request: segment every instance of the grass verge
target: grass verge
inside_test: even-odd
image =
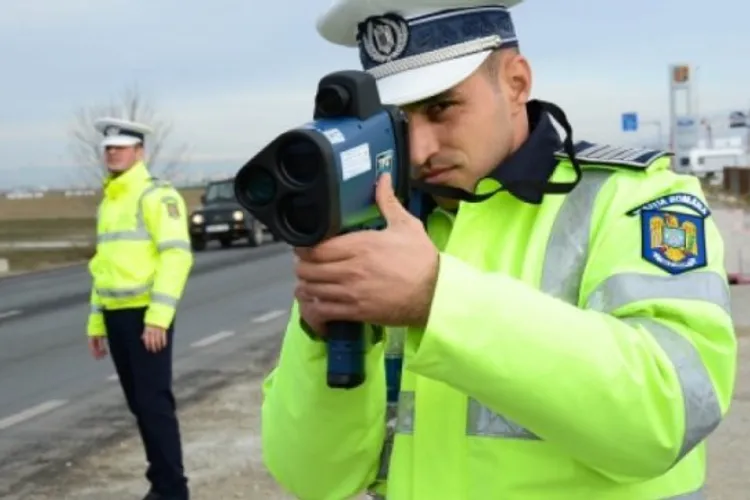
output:
[[[8,260],[11,273],[22,272],[46,269],[63,265],[85,262],[93,256],[94,251],[94,247],[79,247],[77,248],[51,249],[17,250],[0,250],[0,258],[4,258]]]
[[[0,220],[0,241],[10,242],[15,241],[51,241],[55,240],[64,241],[72,239],[88,239],[93,240],[95,236],[95,220],[91,218],[73,218],[69,219],[40,219],[18,220]]]
[[[59,217],[65,219],[94,219],[101,196],[100,192],[93,196],[71,197],[66,197],[60,192],[47,192],[44,197],[35,199],[8,199],[4,196],[0,196],[0,221],[11,220],[28,220],[55,219]],[[192,208],[200,204],[200,195],[205,191],[201,188],[180,189],[180,191],[188,207]]]

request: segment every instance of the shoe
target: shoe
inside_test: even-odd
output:
[[[146,495],[142,500],[178,500],[183,497],[171,497],[165,496],[153,491],[149,491]]]

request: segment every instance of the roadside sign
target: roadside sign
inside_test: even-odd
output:
[[[626,132],[638,131],[638,117],[637,113],[633,112],[622,113],[621,120],[622,130]]]

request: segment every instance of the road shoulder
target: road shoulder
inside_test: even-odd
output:
[[[279,500],[293,497],[285,496],[267,473],[261,461],[259,432],[260,427],[261,379],[259,372],[270,368],[270,362],[265,362],[262,366],[234,371],[221,387],[213,390],[204,398],[186,406],[180,411],[186,468],[190,483],[192,498],[196,500],[228,499]],[[130,433],[117,439],[87,456],[83,456],[67,464],[67,471],[40,486],[27,500],[48,500],[69,498],[79,500],[129,500],[143,495],[148,487],[143,475],[145,468],[145,458],[140,439]]]

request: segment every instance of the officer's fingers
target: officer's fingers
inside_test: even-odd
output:
[[[347,260],[356,256],[359,250],[353,238],[357,233],[352,233],[333,237],[313,247],[295,250],[297,257],[302,261],[318,263],[333,262]]]
[[[331,321],[357,321],[362,319],[363,308],[357,303],[351,303],[327,301],[319,301],[314,304],[315,314],[319,319],[320,322],[324,324]]]
[[[147,329],[144,333],[142,339],[145,347],[148,351],[152,351],[153,349],[153,341],[152,336],[150,330]]]
[[[295,273],[298,279],[303,282],[335,283],[339,283],[345,280],[348,275],[351,274],[348,270],[352,266],[345,261],[341,262],[315,263],[301,261],[295,265]]]
[[[378,180],[375,196],[377,206],[385,219],[391,225],[400,223],[408,219],[410,215],[400,202],[393,191],[392,182],[390,174],[382,174]]]
[[[157,331],[152,331],[151,336],[152,351],[157,352],[160,348],[161,344],[160,333]]]
[[[309,296],[305,291],[304,282],[298,282],[294,290],[294,296],[297,301],[300,308],[301,308],[309,302],[313,302],[313,297]]]
[[[325,326],[325,322],[321,317],[316,314],[314,304],[315,303],[311,302],[300,302],[299,311],[300,309],[300,316],[316,335],[320,336],[324,336],[326,332]]]
[[[164,337],[161,330],[155,330],[154,333],[154,347],[158,350],[164,347]]]
[[[358,303],[361,299],[354,288],[343,284],[333,283],[308,283],[300,284],[302,295],[313,297],[316,299],[312,302],[320,301],[353,304]]]
[[[101,357],[102,345],[97,338],[91,338],[88,343],[90,352],[93,357],[97,358]]]

